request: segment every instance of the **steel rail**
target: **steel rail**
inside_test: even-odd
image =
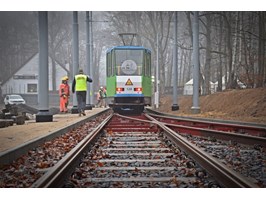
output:
[[[266,148],[266,138],[262,137],[247,135],[245,135],[237,133],[232,133],[223,131],[219,131],[211,129],[202,128],[194,127],[189,126],[172,124],[161,122],[159,123],[163,124],[168,127],[173,127],[176,129],[181,133],[187,131],[191,134],[200,135],[198,136],[212,137],[215,135],[216,139],[229,140],[233,140],[240,143],[247,144],[253,144],[260,145],[264,148]],[[116,115],[127,119],[140,121],[141,122],[157,124],[151,121],[140,119],[138,119],[130,117],[117,114],[114,115]],[[153,116],[153,113],[152,115],[148,114],[145,114],[146,117],[150,119],[148,116]],[[155,120],[156,122],[160,122],[159,121],[155,119],[152,117],[152,120]]]
[[[183,137],[179,135],[168,127],[162,123],[153,118],[148,115],[146,115],[146,117],[155,122],[165,131],[165,136],[167,137],[178,146],[186,152],[197,162],[211,174],[218,180],[220,181],[220,183],[226,187],[233,188],[254,188],[259,187],[240,174],[227,167],[220,162],[216,159],[206,153],[191,143],[182,138]]]
[[[65,179],[65,174],[69,173],[73,169],[75,165],[73,164],[78,160],[79,160],[83,153],[99,134],[104,127],[112,117],[114,115],[112,114],[109,116],[99,125],[91,132],[75,147],[63,158],[55,165],[40,178],[34,183],[33,183],[31,187],[34,188],[48,188],[53,187],[53,188],[62,186]]]
[[[170,118],[181,120],[194,120],[203,122],[226,123],[238,125],[243,125],[259,127],[266,129],[266,125],[264,124],[252,122],[237,121],[233,120],[218,119],[212,118],[203,118],[195,117],[183,116],[179,116],[167,113],[165,113],[153,110],[149,108],[145,108],[145,110],[144,112],[150,115],[156,115],[165,117]]]
[[[199,127],[208,127],[214,129],[226,131],[236,132],[243,133],[249,133],[250,135],[264,137],[262,136],[266,136],[266,126],[261,124],[257,124],[237,122],[233,123],[232,121],[226,121],[205,119],[199,119],[188,117],[182,117],[165,115],[164,113],[159,114],[149,113],[154,111],[147,109],[147,111],[150,116],[154,116],[156,118],[160,118],[162,117],[166,119],[173,120],[178,120],[180,124],[185,125],[188,123],[190,126]]]
[[[111,122],[110,124],[107,124],[106,129],[108,131],[112,130],[114,132],[123,132],[128,129],[133,132],[135,131],[140,132],[138,131],[145,132],[156,132],[158,131],[157,124],[152,122],[153,121],[143,119],[143,116],[140,116],[140,118],[131,117],[122,115],[116,113],[115,112],[114,117],[118,117],[130,120],[137,121],[141,123],[141,127],[139,127],[131,123],[127,123],[119,124],[118,123],[115,118],[115,122]]]
[[[181,133],[185,131],[189,131],[189,133],[201,136],[210,137],[214,137],[217,139],[227,140],[231,140],[244,144],[255,144],[260,145],[265,148],[266,148],[266,138],[262,137],[255,136],[249,135],[245,135],[237,133],[233,133],[222,131],[215,130],[211,129],[202,128],[183,126],[185,125],[178,125],[160,122],[168,127],[172,127],[173,129],[177,130]]]

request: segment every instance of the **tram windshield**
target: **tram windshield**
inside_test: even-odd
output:
[[[143,50],[116,50],[115,55],[116,55],[115,59],[116,61],[117,75],[139,75],[137,76],[142,75],[143,59]]]

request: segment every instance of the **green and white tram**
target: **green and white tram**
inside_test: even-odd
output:
[[[117,46],[108,50],[106,55],[107,61],[107,86],[106,86],[109,105],[115,112],[120,113],[125,113],[130,112],[139,113],[143,111],[145,106],[151,105],[152,86],[151,81],[151,52],[149,49],[139,46]]]

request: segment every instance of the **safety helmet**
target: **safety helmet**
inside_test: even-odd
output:
[[[64,76],[62,79],[62,81],[67,81],[68,80],[68,76]]]
[[[83,72],[84,74],[83,69],[79,69],[79,74],[83,74]]]
[[[102,85],[100,88],[101,89],[103,89]]]

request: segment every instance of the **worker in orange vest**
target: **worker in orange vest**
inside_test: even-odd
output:
[[[60,112],[62,112],[67,113],[68,111],[67,107],[68,105],[69,94],[70,94],[68,82],[68,77],[66,76],[62,78],[62,82],[59,87],[60,104]]]
[[[66,98],[67,96],[65,106],[67,111],[68,111],[68,107],[67,109],[69,103],[70,93],[70,87],[68,83],[68,79],[69,81],[68,76],[66,76],[64,77],[65,81],[65,88]]]

